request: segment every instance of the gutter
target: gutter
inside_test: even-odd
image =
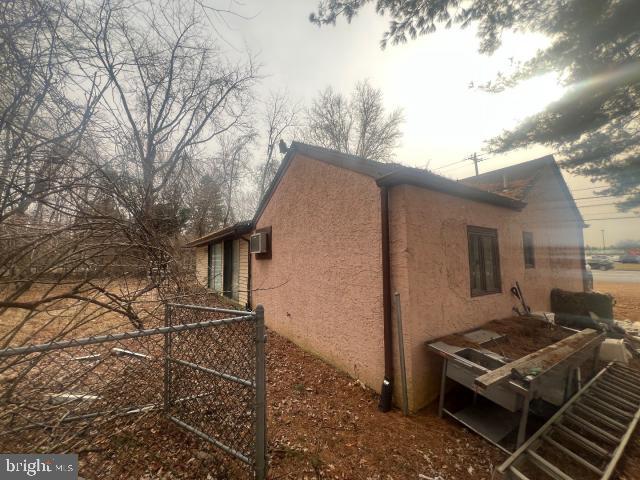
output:
[[[231,237],[239,237],[247,233],[251,232],[254,226],[252,221],[246,221],[242,222],[239,222],[230,226],[226,227],[204,236],[193,240],[185,244],[183,247],[188,248],[202,246],[218,240],[220,240]]]
[[[417,172],[413,170],[405,168],[405,169],[394,171],[377,179],[376,182],[379,186],[391,187],[397,185],[410,185],[470,200],[494,205],[519,211],[526,207],[526,203],[506,196],[484,190],[439,176],[421,171]]]
[[[391,304],[390,259],[389,234],[389,194],[387,186],[380,186],[381,210],[381,236],[382,258],[382,281],[384,339],[383,343],[384,353],[384,377],[381,389],[381,395],[378,407],[382,412],[388,412],[392,407],[393,381],[393,358]]]

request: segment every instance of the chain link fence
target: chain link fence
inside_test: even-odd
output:
[[[7,452],[76,452],[90,447],[95,432],[126,416],[133,423],[142,416],[160,413],[185,430],[209,442],[245,465],[256,479],[264,479],[266,474],[266,409],[265,335],[263,309],[259,306],[255,313],[193,305],[167,304],[165,308],[165,323],[163,327],[53,342],[0,350],[0,450]]]

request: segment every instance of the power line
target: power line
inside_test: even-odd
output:
[[[474,156],[477,161],[478,162],[488,160],[491,158],[483,158],[482,154],[478,155],[474,152],[473,154],[466,157],[462,159],[433,169],[433,171],[437,171],[447,169],[452,166],[458,165],[465,162],[472,161],[474,160]]]
[[[624,197],[628,195],[624,194],[620,194],[616,195],[617,194],[613,194],[609,195],[596,195],[588,197],[584,197],[574,198],[575,201],[581,200],[596,199],[605,198],[620,197]]]
[[[640,216],[627,216],[625,217],[614,217],[598,218],[588,219],[584,219],[584,221],[590,221],[609,220],[614,220],[633,219],[639,219],[640,221]]]
[[[591,186],[593,187],[588,187],[577,189],[569,189],[573,192],[576,192],[590,190],[602,189],[607,188],[611,188],[608,186]]]
[[[436,171],[448,168],[448,167],[456,165],[467,161],[467,157],[463,159],[452,163],[446,164],[440,167],[438,167],[432,170]]]
[[[615,204],[616,203],[608,202],[607,203],[603,203],[591,204],[587,205],[579,206],[579,208],[588,208],[602,206],[614,206]]]

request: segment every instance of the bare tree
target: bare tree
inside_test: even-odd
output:
[[[227,226],[239,220],[236,216],[236,212],[241,211],[240,204],[243,200],[241,193],[250,172],[250,166],[252,154],[252,146],[256,138],[255,132],[251,131],[239,134],[226,134],[219,137],[219,150],[214,159],[215,170],[219,173],[220,178],[224,212],[221,226]]]
[[[34,201],[45,205],[55,195],[74,186],[77,176],[77,170],[70,170],[66,158],[70,157],[80,145],[96,106],[104,90],[92,82],[80,82],[75,77],[80,59],[74,48],[78,36],[61,10],[53,2],[32,0],[19,2],[3,2],[0,6],[0,57],[2,61],[0,78],[0,222],[15,214],[25,214]],[[72,87],[78,93],[72,98],[65,92]]]
[[[390,161],[402,135],[400,128],[403,121],[402,112],[399,108],[387,114],[383,104],[383,96],[381,90],[373,88],[367,80],[357,84],[349,99],[336,92],[330,87],[321,92],[307,111],[307,125],[304,137],[308,142],[378,161]]]
[[[175,295],[188,282],[181,265],[180,238],[190,226],[194,188],[216,137],[244,132],[257,70],[253,62],[231,63],[223,55],[208,23],[210,16],[220,13],[200,0],[189,3],[160,0],[102,0],[79,2],[56,0],[29,0],[0,4],[0,53],[2,62],[0,90],[0,314],[18,318],[8,331],[0,330],[0,347],[23,343],[45,331],[49,340],[66,336],[110,314],[136,327],[159,321],[159,301]],[[219,178],[239,178],[231,160],[230,172],[224,171]],[[42,324],[42,311],[52,312]]]
[[[258,198],[261,199],[270,184],[280,164],[279,158],[278,143],[286,135],[293,132],[296,128],[298,119],[300,112],[300,107],[298,103],[292,103],[288,95],[284,92],[271,92],[268,99],[264,104],[264,112],[262,117],[266,147],[264,161],[258,165],[257,184]]]
[[[169,1],[120,2],[116,4],[106,0],[95,10],[96,23],[83,31],[95,57],[97,70],[111,86],[104,110],[112,141],[119,147],[128,167],[140,174],[141,209],[145,216],[152,216],[155,198],[169,183],[192,168],[191,162],[197,157],[199,148],[217,136],[237,126],[243,119],[251,99],[250,90],[256,78],[256,69],[252,62],[245,65],[229,64],[203,34],[200,4],[187,5]]]

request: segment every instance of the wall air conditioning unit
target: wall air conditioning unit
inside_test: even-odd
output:
[[[251,235],[250,240],[250,253],[255,254],[262,254],[268,252],[268,233],[266,232],[255,233],[255,234]]]

